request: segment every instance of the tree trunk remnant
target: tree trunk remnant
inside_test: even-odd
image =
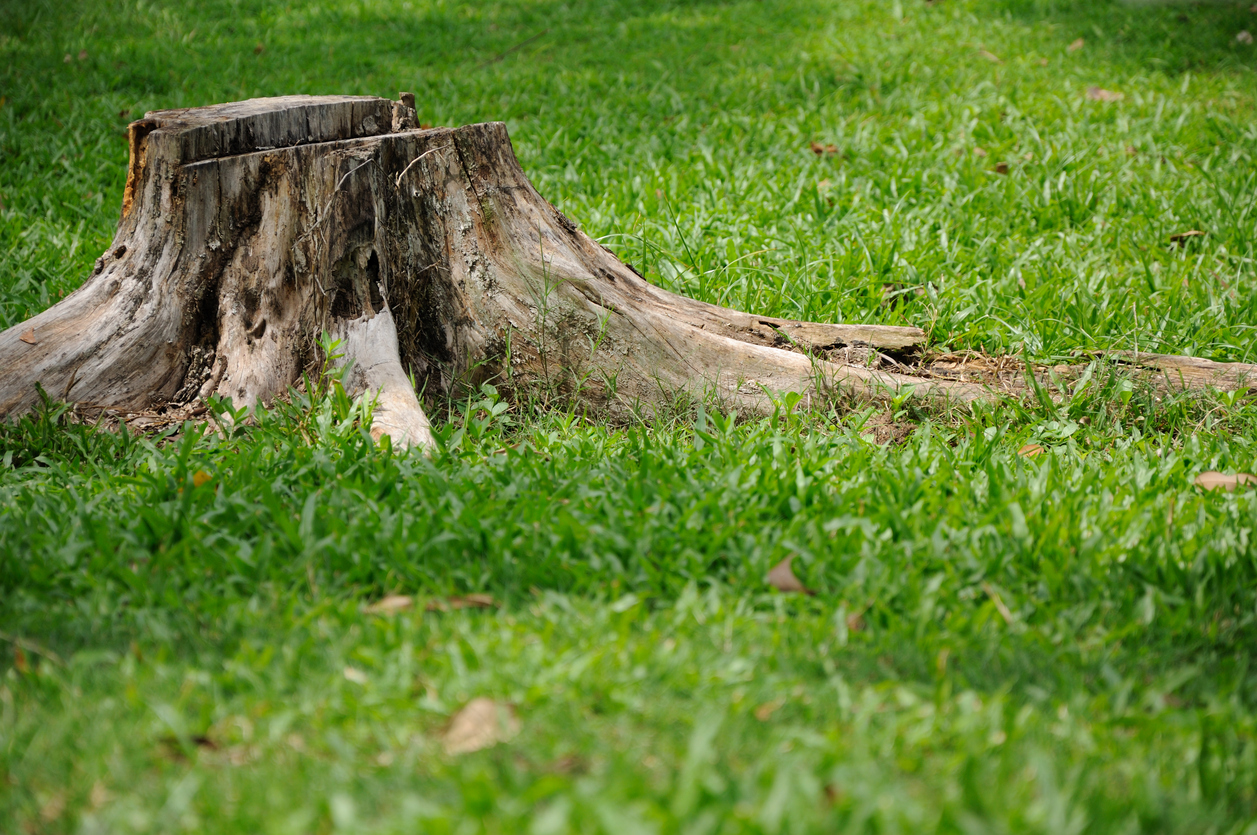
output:
[[[652,410],[681,392],[716,396],[743,409],[764,410],[781,391],[812,393],[836,386],[877,394],[912,385],[917,393],[964,401],[991,396],[990,385],[913,364],[926,336],[916,328],[811,323],[752,315],[685,298],[651,285],[544,200],[524,177],[502,122],[419,130],[411,99],[289,96],[149,114],[130,126],[130,162],[121,218],[114,241],[84,285],[55,306],[0,334],[0,419],[22,414],[38,402],[37,383],[51,396],[94,408],[137,411],[201,401],[215,393],[248,407],[282,394],[319,361],[317,339],[324,331],[340,341],[346,388],[378,397],[372,432],[402,445],[429,446],[433,437],[415,391],[444,392],[506,374],[584,396],[608,411]],[[1192,366],[1197,377],[1237,383],[1255,368]],[[902,373],[869,368],[870,353]]]

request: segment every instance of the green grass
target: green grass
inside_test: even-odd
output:
[[[748,422],[703,409],[649,425],[607,427],[594,414],[542,412],[483,391],[435,416],[443,450],[429,459],[376,448],[344,402],[297,398],[226,438],[183,427],[155,439],[76,426],[59,406],[0,431],[0,832],[87,832],[1257,832],[1257,493],[1203,494],[1190,484],[1201,469],[1257,471],[1257,403],[1243,397],[1132,392],[1101,367],[1060,404],[1019,403],[943,415],[904,409],[915,430],[903,443],[878,446],[864,433],[875,414],[849,406]],[[1078,348],[1135,348],[1256,362],[1257,49],[1235,38],[1257,26],[1250,4],[1136,5],[1102,2],[590,2],[113,2],[0,0],[0,327],[18,323],[79,285],[110,241],[125,177],[125,124],[147,110],[287,93],[417,94],[421,121],[451,124],[502,118],[537,189],[657,284],[765,314],[926,326],[937,347],[1023,353],[1047,362]],[[439,744],[450,715],[476,695],[515,704],[523,729],[511,743],[452,757]],[[361,606],[391,591],[431,598],[488,592],[499,609],[367,616]],[[763,577],[789,554],[816,598],[777,595]],[[1029,440],[1050,448],[1034,460],[1015,454]],[[1090,100],[1090,86],[1122,93],[1120,102]],[[1208,234],[1177,247],[1168,237],[1191,228]]]

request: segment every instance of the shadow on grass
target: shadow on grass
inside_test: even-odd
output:
[[[1154,0],[1106,0],[1005,0],[989,7],[1031,27],[1051,26],[1059,35],[1063,47],[1082,37],[1090,54],[1101,56],[1104,61],[1136,71],[1159,71],[1171,76],[1191,72],[1250,72],[1257,68],[1257,47],[1240,36],[1240,32],[1257,32],[1257,14],[1251,10],[1253,3],[1158,2]]]

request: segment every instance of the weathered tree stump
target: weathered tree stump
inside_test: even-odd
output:
[[[379,396],[372,431],[402,444],[429,445],[433,439],[415,389],[439,392],[503,375],[538,379],[610,410],[651,409],[683,392],[715,395],[740,408],[763,409],[782,391],[813,392],[837,385],[877,394],[912,384],[918,393],[963,400],[989,396],[990,386],[945,374],[892,373],[849,361],[851,353],[883,352],[903,372],[925,335],[915,328],[809,323],[746,314],[684,298],[649,284],[539,196],[522,172],[502,123],[418,130],[412,99],[292,96],[149,114],[130,126],[130,164],[120,223],[113,243],[82,287],[55,306],[0,334],[0,418],[21,414],[38,402],[37,382],[52,396],[96,408],[135,411],[202,400],[215,393],[247,406],[281,395],[320,359],[316,340],[323,331],[341,340],[348,389]]]

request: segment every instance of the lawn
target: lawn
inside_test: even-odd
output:
[[[946,411],[840,400],[816,410],[748,419],[696,402],[645,423],[612,425],[575,405],[545,410],[527,393],[486,388],[434,405],[441,450],[429,457],[378,448],[337,398],[296,395],[226,436],[178,426],[157,437],[76,424],[60,404],[0,431],[0,832],[913,833],[1257,833],[1257,491],[1203,493],[1192,481],[1201,470],[1257,471],[1257,402],[1240,393],[1164,394],[1095,367],[1061,396]],[[776,316],[925,327],[935,348],[1080,362],[1074,351],[1117,347],[1257,363],[1257,45],[1257,7],[1040,0],[459,2],[380,0],[0,0],[0,328],[18,323],[78,287],[111,240],[126,175],[125,125],[146,111],[289,93],[414,94],[423,123],[506,121],[523,167],[543,195],[653,282],[698,298]],[[497,746],[454,754],[447,733],[459,709],[478,696],[497,700],[516,732]],[[775,592],[765,574],[789,555],[815,597]],[[411,595],[414,606],[389,614],[367,608],[387,594]]]

